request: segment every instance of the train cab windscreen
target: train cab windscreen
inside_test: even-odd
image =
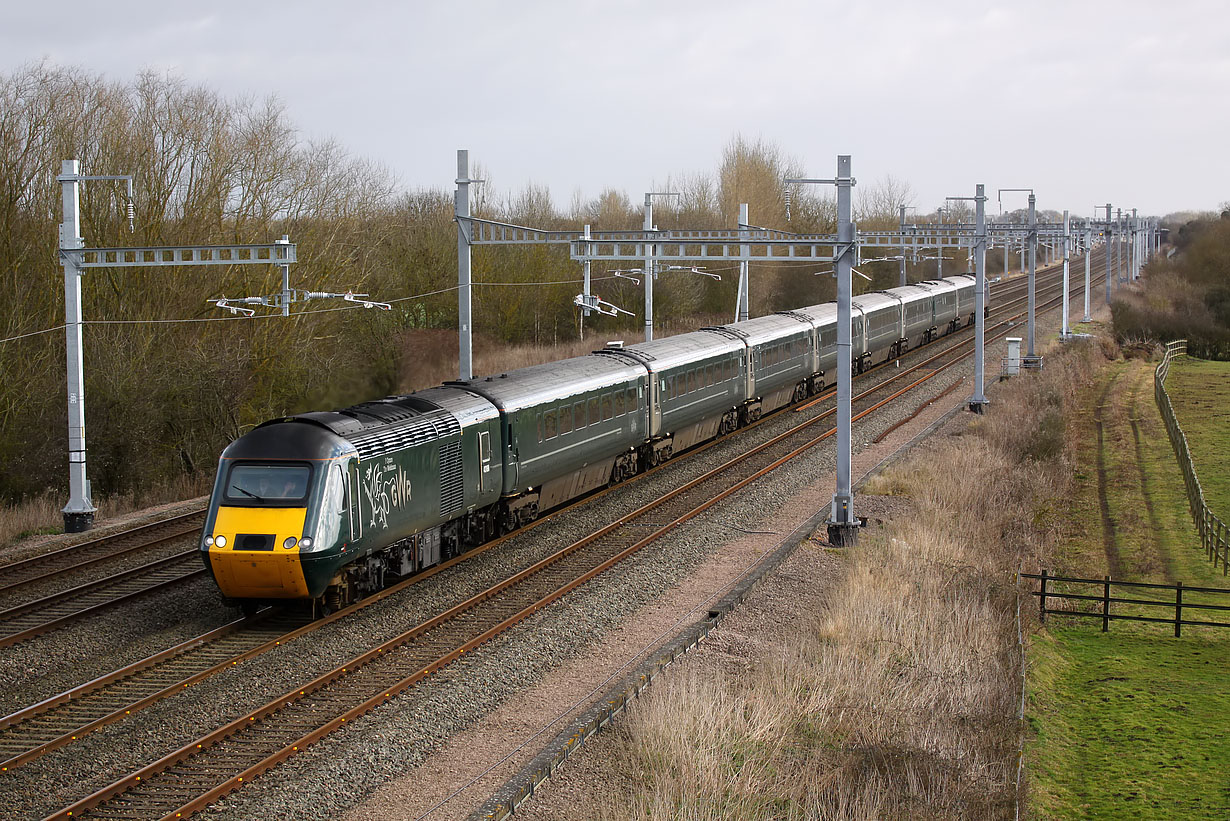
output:
[[[307,465],[284,465],[238,464],[231,468],[225,493],[228,501],[251,504],[276,504],[294,506],[305,505],[311,471]]]

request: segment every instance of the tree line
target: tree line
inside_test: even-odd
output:
[[[1220,214],[1179,214],[1164,218],[1161,225],[1169,231],[1170,251],[1151,260],[1143,269],[1148,288],[1120,289],[1111,304],[1116,334],[1122,342],[1149,341],[1164,342],[1181,338],[1188,339],[1188,352],[1199,359],[1230,359],[1230,203],[1225,203]]]

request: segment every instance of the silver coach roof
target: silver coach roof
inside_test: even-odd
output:
[[[835,303],[829,302],[798,309],[792,312],[807,317],[817,326],[826,324],[836,321],[837,313],[837,307]]]
[[[499,416],[498,409],[486,398],[476,393],[460,387],[434,387],[414,392],[413,397],[433,404],[453,414],[457,419],[463,428],[486,421]]]
[[[947,278],[939,280],[929,280],[918,283],[913,287],[918,287],[923,288],[933,293],[946,292],[950,292],[957,289],[958,283]]]
[[[810,330],[810,323],[802,316],[794,315],[802,312],[770,314],[741,322],[718,326],[737,335],[751,345],[757,345],[797,333]]]
[[[651,371],[656,372],[684,364],[694,363],[699,357],[717,356],[724,353],[741,352],[746,348],[741,341],[719,333],[708,331],[697,331],[635,344],[621,349],[611,349],[604,356],[611,354],[622,355],[644,363]]]
[[[866,312],[888,308],[900,308],[902,295],[879,292],[871,293],[863,294],[852,300],[852,307],[856,307]]]
[[[588,392],[647,375],[645,369],[629,360],[621,360],[610,356],[589,354],[585,356],[518,369],[507,373],[464,381],[447,382],[444,387],[471,391],[487,398],[505,412],[514,412],[520,409]]]
[[[955,291],[955,287],[933,281],[903,286],[892,289],[892,293],[898,296],[908,304],[929,298],[938,294]]]

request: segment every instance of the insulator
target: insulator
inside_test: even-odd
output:
[[[130,233],[134,231],[135,217],[135,209],[134,204],[130,199],[127,204],[127,215],[129,223]]]

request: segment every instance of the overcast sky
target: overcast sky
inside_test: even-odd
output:
[[[533,183],[549,186],[557,205],[615,186],[639,202],[643,192],[670,176],[716,170],[723,148],[734,134],[770,141],[816,176],[832,176],[837,153],[852,153],[855,176],[865,185],[889,174],[912,183],[920,207],[930,211],[947,195],[968,195],[979,181],[987,185],[994,214],[996,188],[1034,187],[1039,206],[1091,216],[1095,204],[1110,202],[1152,214],[1213,207],[1230,198],[1230,6],[1225,0],[1086,0],[994,2],[672,0],[407,2],[168,2],[164,0],[67,1],[55,4],[7,2],[0,28],[0,72],[45,58],[128,81],[143,69],[166,70],[229,95],[278,96],[305,138],[335,137],[352,151],[388,166],[402,188],[452,188],[458,148],[468,148],[503,193]],[[1024,206],[1023,195],[1003,195],[1006,209]]]

